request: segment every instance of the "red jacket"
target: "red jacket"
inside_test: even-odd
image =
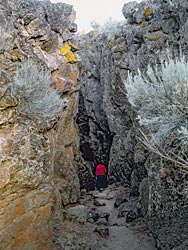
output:
[[[99,164],[98,166],[97,164],[96,171],[96,175],[98,176],[102,176],[106,174],[106,168],[103,164]]]

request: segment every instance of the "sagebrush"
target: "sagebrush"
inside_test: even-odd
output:
[[[65,105],[65,101],[63,101],[51,86],[52,85],[51,78],[50,74],[47,69],[42,68],[37,62],[31,59],[25,59],[21,64],[15,71],[14,82],[16,94],[20,101],[19,109],[21,113],[34,115],[46,117],[47,116],[56,116],[62,109]]]
[[[100,33],[103,33],[107,35],[117,35],[121,33],[124,25],[126,24],[126,20],[124,21],[118,21],[114,20],[111,18],[109,18],[103,25],[99,25],[96,21],[92,21],[91,23],[91,27],[96,31]]]
[[[140,122],[148,131],[155,142],[162,147],[170,150],[172,154],[177,154],[183,158],[181,159],[187,159],[188,145],[188,62],[182,54],[177,58],[172,58],[168,52],[165,61],[162,57],[159,64],[153,67],[149,66],[144,74],[139,70],[136,75],[129,73],[128,78],[125,82],[125,85],[127,92],[129,102],[136,108]]]

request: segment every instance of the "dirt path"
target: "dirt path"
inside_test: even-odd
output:
[[[129,199],[129,190],[121,187],[110,187],[102,192],[95,191],[83,195],[81,201],[81,206],[80,204],[65,210],[66,217],[62,223],[57,222],[56,229],[57,234],[54,241],[56,244],[55,250],[156,250],[155,242],[149,231],[146,228],[144,220],[140,218],[133,219],[135,220],[127,224],[127,215],[131,212],[134,218],[134,210],[137,203],[137,199]]]
[[[128,198],[129,194],[128,190],[120,188],[111,188],[111,187],[101,193],[94,194],[95,199],[101,204],[106,204],[103,206],[98,206],[97,211],[110,214],[108,222],[109,236],[105,239],[105,243],[100,250],[156,250],[155,246],[155,242],[151,235],[147,229],[143,220],[144,219],[138,219],[133,222],[135,223],[126,223],[126,215],[130,210],[132,205],[134,206],[135,199],[128,201]],[[120,203],[125,198],[127,201],[122,203],[118,208],[114,208],[114,205],[117,199],[118,202],[118,196],[120,199]],[[119,216],[124,211],[123,215]],[[118,204],[115,205],[118,206]],[[126,192],[127,191],[127,195]]]
[[[119,226],[113,226],[115,227],[110,227],[110,236],[108,240],[107,246],[104,248],[102,249],[115,250],[113,249],[120,250],[150,250],[155,249],[152,243],[148,242],[144,239],[139,239],[138,235],[134,235],[136,234],[131,230],[125,227]]]

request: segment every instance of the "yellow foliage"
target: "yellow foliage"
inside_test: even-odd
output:
[[[147,17],[154,14],[154,11],[148,8],[147,7],[144,11],[144,16]]]

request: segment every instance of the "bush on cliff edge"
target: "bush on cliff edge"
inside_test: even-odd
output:
[[[35,115],[45,117],[52,117],[57,115],[62,109],[65,105],[64,101],[63,101],[51,86],[52,84],[50,74],[46,69],[42,69],[40,65],[31,59],[26,59],[28,60],[23,61],[20,66],[16,69],[14,78],[14,82],[16,91],[16,94],[20,101],[19,109],[21,113]]]
[[[160,59],[160,63],[154,67],[148,66],[146,71],[143,75],[139,69],[136,75],[130,72],[126,81],[125,80],[125,85],[127,92],[129,102],[135,107],[138,113],[138,117],[141,125],[145,127],[151,135],[149,145],[150,148],[155,147],[154,151],[159,152],[159,148],[163,149],[163,155],[175,157],[178,162],[178,158],[187,161],[188,139],[188,63],[182,53],[179,58],[174,59],[167,53],[165,57]],[[154,145],[158,145],[158,150]]]

